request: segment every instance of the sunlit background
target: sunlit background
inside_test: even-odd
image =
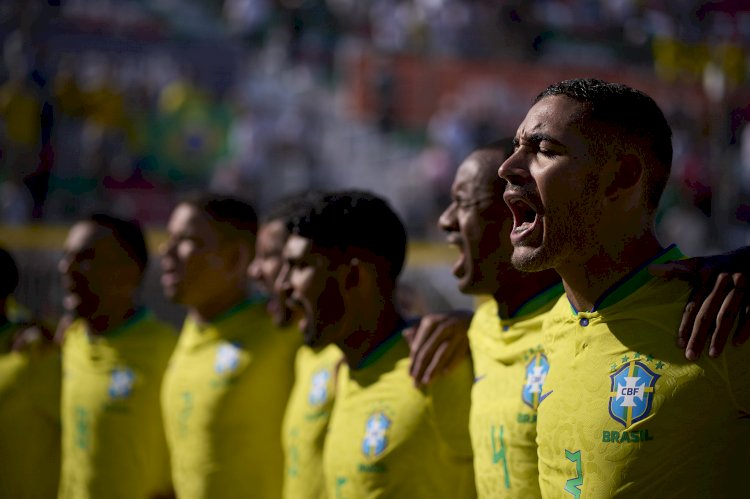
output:
[[[54,264],[67,227],[77,217],[100,209],[140,221],[148,228],[154,252],[168,213],[180,196],[204,188],[250,200],[260,213],[281,196],[307,188],[361,187],[386,195],[404,219],[414,242],[406,278],[415,284],[415,300],[431,308],[470,303],[458,295],[448,269],[450,259],[435,223],[446,202],[453,175],[461,159],[476,146],[514,133],[535,95],[550,83],[571,77],[592,76],[628,83],[655,97],[673,125],[675,154],[672,178],[658,215],[661,240],[678,242],[687,254],[704,254],[750,243],[750,100],[748,48],[750,41],[750,2],[743,0],[692,1],[586,0],[488,1],[428,0],[89,0],[37,2],[2,0],[0,4],[1,65],[0,70],[0,243],[10,249],[22,265],[22,285],[16,297],[29,309],[49,318],[60,312]],[[146,298],[170,315],[151,274],[146,287]]]

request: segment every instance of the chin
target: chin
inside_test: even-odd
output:
[[[553,268],[553,259],[546,255],[545,247],[534,248],[524,247],[520,247],[515,249],[512,255],[511,260],[512,265],[518,270],[524,272],[538,272]]]

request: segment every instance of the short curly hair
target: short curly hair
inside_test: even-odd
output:
[[[648,162],[655,167],[644,170],[646,181],[646,201],[651,209],[657,208],[670,174],[673,153],[671,128],[662,111],[654,100],[643,92],[620,83],[612,83],[593,78],[578,78],[564,81],[550,85],[535,98],[535,104],[546,97],[562,95],[586,105],[581,118],[587,118],[611,128],[616,136],[638,146],[644,155],[648,155],[656,161]]]

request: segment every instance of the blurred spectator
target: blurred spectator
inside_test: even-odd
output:
[[[63,284],[65,314],[58,329],[64,373],[61,408],[62,438],[62,454],[60,498],[90,498],[123,496],[155,498],[170,493],[169,462],[159,401],[162,378],[176,340],[176,332],[140,305],[138,297],[140,285],[148,263],[148,253],[143,233],[137,224],[107,215],[98,214],[81,220],[72,226],[64,244],[64,253],[59,263],[60,276]]]
[[[0,468],[0,497],[55,497],[57,493],[60,461],[60,432],[59,415],[60,393],[60,365],[58,352],[45,337],[43,329],[39,326],[14,320],[7,311],[8,302],[19,281],[18,267],[9,252],[0,247],[0,335],[0,432],[0,454],[2,461]]]

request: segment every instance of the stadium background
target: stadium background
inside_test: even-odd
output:
[[[743,0],[692,1],[580,0],[491,1],[481,0],[50,0],[45,2],[0,1],[0,243],[12,251],[21,264],[22,282],[16,297],[21,304],[52,322],[61,309],[55,266],[67,228],[76,217],[99,209],[138,219],[147,226],[152,253],[158,246],[169,211],[179,197],[204,188],[249,199],[261,212],[281,196],[307,188],[365,187],[387,197],[406,221],[412,240],[405,280],[417,302],[432,310],[472,304],[457,292],[448,267],[456,254],[444,245],[436,224],[458,162],[475,146],[514,133],[533,97],[550,83],[569,77],[594,76],[627,83],[651,94],[664,109],[674,129],[675,158],[671,182],[659,212],[659,231],[663,241],[676,241],[690,255],[704,254],[750,243],[750,89],[749,84],[750,2]],[[181,313],[164,301],[158,288],[157,265],[150,265],[144,299],[163,317],[178,322]]]

